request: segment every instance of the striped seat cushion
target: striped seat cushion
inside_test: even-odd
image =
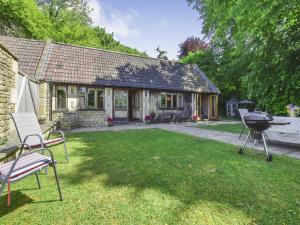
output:
[[[62,138],[54,138],[56,139],[44,140],[45,145],[48,147],[52,145],[54,145],[59,144],[64,142],[64,139]],[[39,144],[35,144],[37,145],[32,145],[29,147],[33,148],[36,148],[42,146]]]
[[[33,153],[31,154],[30,154],[20,158],[15,167],[14,170],[10,176],[10,181],[13,182],[18,180],[32,173],[42,169],[43,168],[48,166],[51,162],[51,158],[47,156],[37,153]],[[12,161],[1,165],[0,166],[0,179],[4,181],[14,161]]]

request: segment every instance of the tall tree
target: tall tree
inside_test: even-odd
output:
[[[147,55],[136,50],[123,45],[114,39],[113,35],[106,32],[104,28],[92,27],[89,15],[90,10],[86,0],[12,0],[0,0],[0,34],[37,39],[45,39],[50,38],[55,41],[92,47],[124,52],[139,55]]]
[[[197,37],[192,36],[190,37],[189,37],[183,42],[179,44],[179,48],[180,48],[178,57],[181,58],[188,55],[191,52],[195,52],[200,50],[204,50],[208,48],[209,45],[203,40]]]
[[[210,39],[215,52],[219,54],[219,60],[223,62],[220,68],[220,72],[227,76],[232,76],[232,79],[238,78],[241,82],[240,90],[242,95],[257,101],[259,107],[265,110],[278,114],[286,114],[286,105],[290,103],[300,105],[300,9],[300,5],[298,0],[279,1],[281,0],[253,1],[243,0],[239,1],[229,0],[225,1],[217,0],[187,0],[200,14],[203,21],[203,31],[206,35]]]

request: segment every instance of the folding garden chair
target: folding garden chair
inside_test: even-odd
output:
[[[239,139],[240,139],[243,134],[243,133],[245,129],[246,127],[247,129],[247,126],[244,120],[244,116],[249,112],[248,109],[238,109],[238,111],[244,126],[243,127],[243,128],[240,134]]]
[[[60,144],[64,144],[64,150],[67,162],[69,161],[69,156],[68,156],[66,144],[64,134],[63,132],[59,130],[51,131],[48,136],[45,140],[44,137],[37,119],[36,115],[33,113],[12,113],[11,115],[13,119],[19,138],[21,143],[24,143],[24,138],[28,137],[26,144],[30,146],[32,149],[42,147],[46,148],[52,146]],[[56,133],[60,134],[60,138],[49,139],[50,135]],[[43,138],[42,139],[42,142],[40,142],[39,137]],[[36,134],[39,136],[33,135],[31,134]],[[43,146],[40,145],[42,144]]]
[[[52,152],[48,149],[44,147],[42,136],[37,134],[33,135],[29,135],[24,138],[24,142],[21,145],[21,151],[18,157],[13,161],[0,165],[0,182],[2,183],[0,191],[0,198],[7,184],[8,198],[8,206],[10,206],[11,196],[10,189],[11,183],[14,183],[30,175],[35,174],[37,181],[39,189],[41,188],[38,173],[41,169],[46,168],[49,166],[53,166],[54,173],[59,194],[59,197],[61,201],[63,200],[59,182],[54,158]],[[28,139],[34,137],[40,140],[40,144],[41,148],[34,150],[31,149],[30,145],[26,144]],[[50,157],[43,154],[37,153],[40,151],[43,153],[49,151]],[[28,151],[22,154],[22,152],[25,147]]]

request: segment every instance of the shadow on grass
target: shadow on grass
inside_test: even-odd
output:
[[[11,194],[11,205],[12,206],[8,207],[7,202],[7,194],[1,196],[0,201],[0,217],[1,217],[12,212],[25,205],[33,202],[33,200],[21,191],[19,190],[15,191],[12,191]]]
[[[284,158],[284,160],[276,159],[271,163],[267,163],[260,155],[238,155],[235,146],[154,129],[144,131],[102,132],[74,134],[69,139],[69,145],[73,150],[72,157],[81,158],[72,171],[60,177],[71,184],[87,182],[94,177],[104,174],[106,175],[105,185],[112,187],[123,186],[135,187],[137,197],[144,189],[154,189],[177,198],[187,206],[204,201],[217,202],[243,212],[251,218],[255,218],[258,223],[263,223],[267,220],[269,224],[284,223],[286,218],[297,219],[299,216],[292,216],[287,212],[288,208],[298,208],[293,203],[293,199],[300,196],[293,196],[289,189],[296,188],[299,183],[295,182],[299,177],[300,165],[297,161]]]

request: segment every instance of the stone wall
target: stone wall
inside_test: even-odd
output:
[[[83,127],[96,127],[105,126],[107,125],[106,118],[106,112],[104,111],[83,111],[77,110],[79,111],[71,112],[65,112],[53,111],[52,116],[52,120],[58,122],[60,126],[60,129],[65,129],[63,130],[69,129]]]
[[[49,85],[45,82],[40,82],[39,87],[39,119],[42,119],[49,120],[49,114],[50,98]]]
[[[10,52],[0,45],[0,145],[6,142],[10,134],[11,126],[12,122],[9,114],[15,111],[15,106],[17,97],[16,84],[18,73],[18,65],[17,60]]]

